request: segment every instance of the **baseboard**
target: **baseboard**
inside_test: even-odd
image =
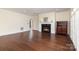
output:
[[[22,30],[24,31],[19,31],[9,32],[0,34],[0,36],[3,36],[13,34],[19,33],[27,31],[30,31],[28,30]],[[51,32],[51,34],[55,34],[55,32]],[[38,30],[33,30],[33,31],[37,31],[42,32]]]
[[[24,32],[28,31],[30,30],[25,30],[21,31],[11,32],[0,34],[0,36],[3,36],[13,34]]]
[[[55,32],[51,32],[51,34],[55,34]]]
[[[74,44],[74,43],[71,38],[69,34],[67,35],[69,40],[71,40],[72,43],[74,47],[74,51],[78,51],[77,50]]]

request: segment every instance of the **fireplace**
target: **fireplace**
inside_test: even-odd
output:
[[[43,24],[41,25],[42,29],[42,32],[51,33],[51,24]]]

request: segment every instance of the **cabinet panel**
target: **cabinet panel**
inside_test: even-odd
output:
[[[56,33],[59,34],[65,34],[66,36],[67,32],[67,21],[58,21],[57,24],[56,28],[57,26],[56,31]]]

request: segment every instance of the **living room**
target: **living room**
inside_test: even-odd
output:
[[[1,28],[0,28],[0,35],[2,40],[0,42],[3,42],[3,43],[0,43],[1,44],[1,47],[0,47],[3,52],[4,50],[12,50],[13,51],[13,50],[22,50],[22,51],[25,50],[25,51],[29,51],[29,50],[38,50],[39,51],[41,50],[42,51],[42,50],[48,51],[51,50],[51,51],[61,51],[61,50],[64,51],[64,50],[68,51],[68,50],[75,51],[75,50],[78,50],[79,49],[77,44],[76,41],[77,42],[77,34],[76,31],[73,29],[75,24],[76,25],[76,23],[74,23],[74,20],[71,21],[71,15],[73,15],[75,13],[78,12],[78,8],[77,11],[74,11],[74,9],[71,8],[2,8],[2,9],[0,9],[0,18],[1,20],[0,20],[0,23],[1,25],[0,25]],[[21,49],[18,48],[20,47],[21,43],[19,43],[19,46],[17,46],[17,43],[19,42],[19,40],[27,39],[27,41],[24,43],[25,45],[24,45],[24,47],[22,45],[23,49],[22,48]],[[28,42],[28,40],[30,40],[32,41],[35,40],[35,43],[32,44],[32,42],[30,44],[32,44],[32,45],[29,46],[29,44],[25,44],[25,43]],[[11,42],[11,38],[12,40],[15,40],[16,43],[15,43],[16,45],[14,45],[14,43]],[[52,40],[52,44],[47,44],[47,43],[50,43],[50,42],[48,42],[48,41],[51,41]],[[47,42],[43,42],[41,40],[44,40],[45,39],[45,41],[48,40]],[[41,43],[37,44],[37,41]],[[17,49],[14,49],[15,47],[18,47]],[[43,38],[43,36],[46,36]],[[15,46],[12,48],[12,46]],[[28,47],[31,47],[31,48],[28,48]],[[76,27],[75,29],[77,29]],[[21,36],[19,36],[20,34]],[[17,39],[18,41],[16,41]],[[46,43],[46,45],[44,43]],[[62,43],[61,45],[60,43]],[[10,47],[9,45],[11,45]],[[7,49],[6,47],[8,47]],[[59,47],[58,49],[57,47]],[[47,37],[45,38],[45,37]],[[19,40],[18,39],[19,38]],[[39,45],[41,45],[39,46]],[[50,45],[52,45],[50,46]],[[35,46],[37,46],[35,47]],[[58,46],[56,47],[56,46]],[[45,47],[43,48],[43,47]],[[73,13],[72,12],[73,12]],[[71,13],[72,13],[72,14]],[[74,16],[73,17],[74,17]],[[74,31],[74,32],[73,32]],[[25,37],[26,36],[26,37]],[[7,37],[8,37],[8,38]],[[23,37],[24,37],[24,38]],[[31,38],[30,37],[31,37]],[[23,39],[22,38],[23,38]],[[40,39],[39,38],[40,38]],[[75,39],[75,40],[74,39]],[[24,40],[25,41],[25,40]],[[8,41],[8,42],[7,41]],[[10,42],[9,42],[10,41]],[[41,41],[41,42],[40,41]],[[23,43],[23,42],[22,42]],[[56,43],[55,42],[56,42]],[[58,43],[57,43],[58,42]],[[62,42],[63,42],[63,43]],[[7,44],[7,45],[6,44]],[[34,44],[34,45],[33,44]],[[33,45],[33,46],[32,45]],[[25,47],[26,46],[26,47]],[[32,49],[33,48],[33,49]]]

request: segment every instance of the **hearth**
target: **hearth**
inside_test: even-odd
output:
[[[41,25],[42,29],[42,32],[51,33],[51,24],[43,24]]]

